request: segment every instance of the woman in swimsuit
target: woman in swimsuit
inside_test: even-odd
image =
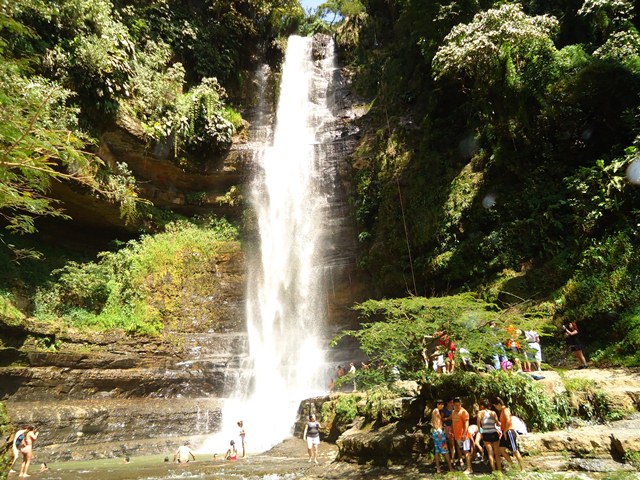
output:
[[[23,456],[23,460],[20,471],[19,477],[28,477],[31,476],[27,474],[28,469],[33,456],[33,444],[38,437],[39,433],[33,426],[29,426],[25,432],[24,445],[20,450]]]
[[[225,459],[230,461],[234,461],[237,460],[237,451],[235,446],[235,442],[236,441],[232,440],[230,442],[230,446],[225,455]]]

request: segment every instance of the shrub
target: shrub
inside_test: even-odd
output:
[[[619,420],[625,417],[626,412],[616,406],[616,404],[606,391],[597,387],[596,383],[588,379],[574,378],[564,380],[565,391],[556,398],[556,403],[563,406],[564,414],[566,419],[577,417],[592,421],[603,422]]]
[[[543,431],[554,429],[561,424],[561,419],[556,409],[553,401],[544,390],[529,377],[500,372],[482,376],[472,373],[458,372],[452,375],[442,375],[430,379],[428,383],[423,384],[422,394],[430,403],[439,398],[448,398],[461,397],[469,412],[471,405],[477,403],[484,398],[492,400],[497,396],[503,399],[510,408],[513,414],[519,417],[531,428]]]
[[[118,328],[134,334],[158,334],[168,323],[177,321],[174,317],[174,310],[181,307],[172,303],[187,290],[196,296],[197,287],[206,276],[211,264],[215,264],[219,250],[237,239],[237,230],[225,220],[214,219],[204,220],[200,225],[185,221],[180,221],[168,224],[164,232],[154,235],[144,235],[140,239],[131,241],[117,251],[99,253],[97,261],[84,263],[72,262],[53,272],[57,278],[55,282],[39,289],[36,295],[36,316],[46,321],[59,316],[68,323],[77,327],[105,330]]]

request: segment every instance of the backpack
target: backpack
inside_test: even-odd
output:
[[[25,435],[24,433],[20,433],[15,439],[14,443],[17,448],[23,447],[25,439]]]

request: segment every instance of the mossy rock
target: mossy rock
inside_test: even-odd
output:
[[[0,480],[5,480],[7,477],[11,460],[12,448],[11,450],[10,436],[12,432],[12,427],[5,407],[3,403],[0,403],[0,436],[3,440],[0,449]]]

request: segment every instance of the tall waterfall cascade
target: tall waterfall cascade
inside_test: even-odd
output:
[[[259,115],[252,124],[253,178],[250,188],[250,199],[258,238],[254,252],[248,252],[248,277],[246,311],[249,346],[248,369],[251,381],[239,381],[236,396],[225,403],[222,431],[215,436],[216,445],[204,445],[219,452],[221,442],[238,441],[237,421],[242,419],[247,433],[247,449],[251,452],[266,450],[291,434],[301,400],[325,393],[334,367],[325,358],[331,332],[326,325],[333,267],[345,258],[355,259],[355,247],[340,245],[333,241],[345,218],[346,199],[336,200],[339,187],[336,160],[341,154],[339,145],[344,134],[336,130],[335,81],[339,77],[332,41],[326,38],[319,56],[313,39],[293,36],[288,40],[274,127],[268,128],[269,120]]]

